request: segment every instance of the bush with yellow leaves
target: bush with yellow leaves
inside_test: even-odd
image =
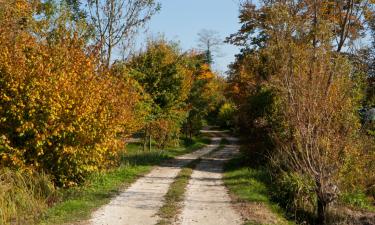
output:
[[[137,128],[134,117],[134,107],[137,103],[138,95],[132,87],[131,81],[117,78],[105,70],[100,68],[94,57],[87,53],[83,39],[63,22],[55,26],[52,32],[46,28],[48,21],[38,18],[35,14],[40,7],[40,2],[36,1],[14,0],[0,3],[0,138],[0,166],[23,169],[28,168],[45,172],[52,175],[55,183],[60,186],[71,186],[83,181],[87,174],[112,165],[116,163],[118,150],[124,137],[130,134]]]

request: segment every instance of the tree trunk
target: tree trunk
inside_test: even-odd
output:
[[[192,140],[192,121],[190,121],[189,124],[189,132],[190,140]]]
[[[147,146],[147,128],[145,128],[143,139],[143,151],[145,151]]]
[[[152,137],[150,133],[149,138],[149,150],[151,153],[152,149]]]
[[[184,131],[185,137],[187,140],[188,136],[188,129],[189,119],[188,119],[184,126]]]
[[[326,218],[328,206],[327,202],[326,202],[318,197],[317,202],[318,209],[317,220],[317,224],[321,225],[325,225],[327,222],[327,216]]]
[[[327,224],[327,220],[326,215],[327,217],[327,212],[329,201],[327,197],[327,194],[323,184],[321,180],[321,178],[320,178],[315,181],[316,182],[317,206],[317,224],[322,225],[323,225]]]

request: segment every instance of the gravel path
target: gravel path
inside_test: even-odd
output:
[[[178,219],[177,224],[182,225],[238,225],[243,224],[242,217],[231,207],[231,200],[223,183],[222,178],[222,171],[225,161],[229,159],[237,152],[239,147],[236,145],[228,145],[220,151],[215,152],[211,155],[207,157],[204,157],[194,170],[185,195],[183,210]],[[235,141],[232,137],[231,142]]]
[[[164,197],[167,192],[170,185],[183,166],[196,159],[210,152],[219,146],[221,138],[214,137],[212,139],[212,144],[200,150],[177,158],[167,165],[160,166],[155,168],[147,175],[139,179],[121,194],[116,197],[108,204],[94,212],[89,223],[93,225],[152,225],[156,224],[159,218],[156,214],[161,206],[162,206]]]

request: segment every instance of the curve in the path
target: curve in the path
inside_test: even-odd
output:
[[[185,194],[185,199],[183,205],[183,209],[176,223],[180,225],[238,225],[243,224],[241,216],[232,208],[230,197],[222,181],[222,172],[225,161],[231,158],[238,151],[239,147],[236,145],[228,145],[221,150],[214,153],[210,156],[204,157],[200,163],[198,164],[193,173]],[[233,139],[229,138],[232,143]]]
[[[221,138],[213,137],[211,145],[189,154],[178,157],[166,165],[154,168],[149,174],[139,179],[121,194],[116,197],[108,204],[93,213],[92,217],[89,223],[93,225],[155,225],[160,218],[156,215],[159,209],[163,204],[164,197],[167,192],[170,185],[182,167],[186,165],[193,160],[205,155],[218,147]]]

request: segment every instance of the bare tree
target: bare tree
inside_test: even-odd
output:
[[[198,33],[198,46],[200,50],[204,51],[206,55],[206,59],[208,64],[212,64],[213,62],[213,54],[219,54],[220,50],[220,46],[223,44],[223,40],[220,37],[218,32],[214,30],[210,30],[204,29]]]
[[[132,42],[139,29],[145,26],[152,16],[160,10],[160,3],[158,3],[154,0],[88,0],[88,9],[91,21],[95,28],[95,41],[99,44],[101,57],[102,62],[108,67],[110,64],[113,54],[114,49],[120,45],[122,45],[124,49],[121,50],[124,51]]]

